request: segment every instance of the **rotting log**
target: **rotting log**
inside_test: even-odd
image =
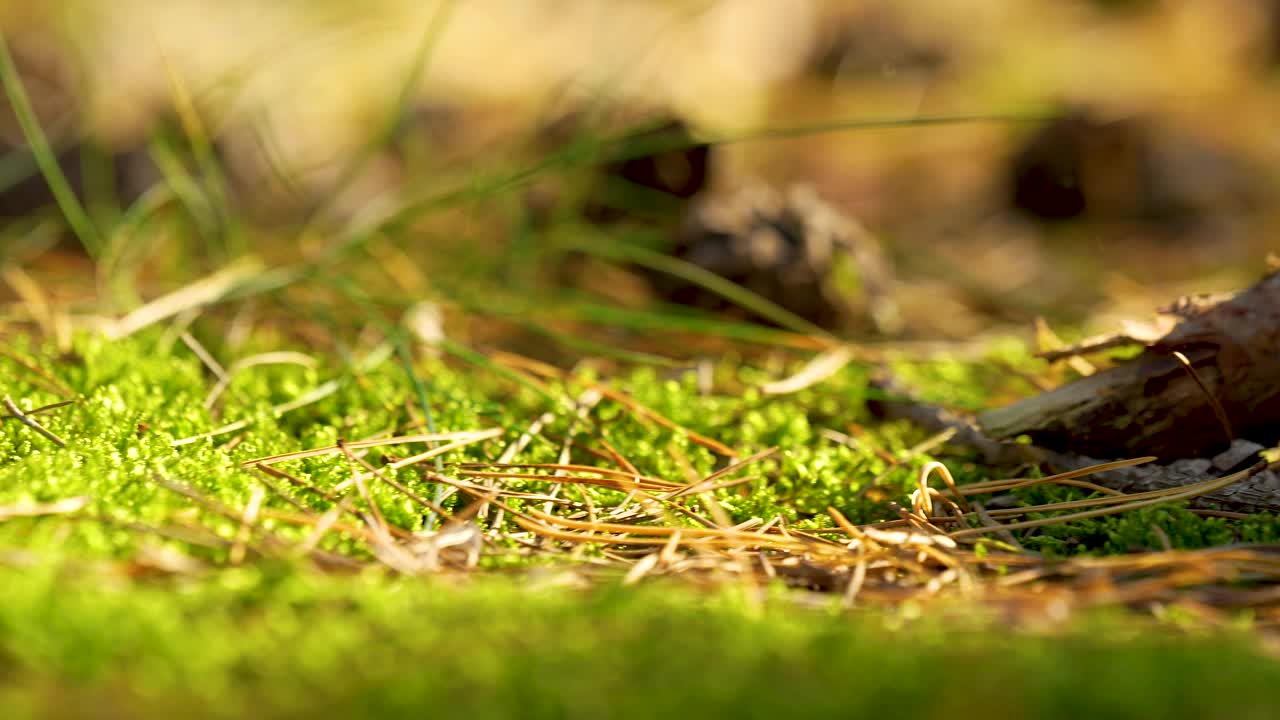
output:
[[[1114,458],[1155,455],[1160,462],[1217,456],[1239,438],[1270,447],[1280,440],[1280,270],[1272,272],[1252,287],[1226,298],[1184,298],[1163,313],[1177,321],[1167,333],[1153,341],[1135,358],[1056,389],[978,416],[978,426],[990,438],[1006,439],[1026,434],[1037,447],[1079,456]],[[1120,344],[1112,340],[1094,347]]]
[[[893,399],[874,402],[870,408],[882,417],[907,419],[927,430],[952,432],[952,443],[974,449],[984,463],[1004,467],[1035,465],[1056,474],[1111,460],[1153,455],[1158,462],[1091,475],[1090,481],[1127,493],[1175,488],[1222,476],[1256,463],[1260,452],[1280,440],[1280,273],[1277,269],[1246,290],[1227,297],[1183,299],[1167,310],[1159,331],[1106,338],[1047,355],[1054,359],[1107,347],[1136,343],[1147,346],[1137,357],[1057,389],[978,416],[976,421],[915,400],[891,377],[881,377],[874,383]],[[1280,511],[1280,471],[1274,464],[1237,483],[1191,501],[1193,506],[1213,506],[1250,513]],[[1031,444],[1011,440],[1020,436],[1030,437]]]
[[[950,443],[968,448],[976,452],[982,462],[994,466],[1012,468],[1034,465],[1055,474],[1097,465],[1112,458],[1101,459],[1008,441],[995,440],[987,436],[968,419],[937,406],[911,399],[892,377],[880,377],[873,383],[893,399],[870,402],[870,409],[879,416],[888,419],[905,419],[929,432],[952,434]],[[1111,470],[1087,476],[1089,481],[1127,494],[1176,488],[1224,476],[1251,464],[1264,447],[1244,440],[1236,440],[1229,449],[1211,458],[1190,458],[1176,460],[1167,464],[1148,464]],[[1191,500],[1192,507],[1211,507],[1247,513],[1280,512],[1280,470],[1270,467],[1239,482]]]

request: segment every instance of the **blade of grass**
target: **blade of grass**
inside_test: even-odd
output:
[[[207,206],[215,222],[214,235],[220,242],[221,261],[240,254],[244,249],[236,213],[231,210],[225,177],[216,150],[205,125],[196,109],[195,99],[181,76],[177,73],[157,38],[155,43],[164,70],[177,120],[177,126],[192,154],[199,177],[199,184]]]
[[[404,328],[390,323],[379,313],[365,293],[350,283],[345,281],[338,284],[340,291],[353,302],[363,309],[367,320],[378,327],[388,338],[393,345],[399,362],[413,390],[427,425],[428,432],[433,435],[437,432],[429,398],[427,385],[416,372],[408,338]],[[438,518],[436,511],[432,509],[427,512],[424,521],[424,528],[429,531],[434,529]],[[444,500],[445,486],[437,486],[433,500],[433,504],[438,507]],[[441,455],[435,455],[434,462],[436,473],[441,475],[445,472]],[[428,450],[434,450],[441,446],[434,442],[427,442]]]
[[[601,303],[572,289],[563,289],[545,298],[531,299],[528,294],[503,293],[500,289],[489,286],[480,291],[472,284],[460,281],[455,275],[433,277],[433,288],[469,314],[499,318],[520,325],[563,344],[567,347],[636,362],[663,364],[653,356],[616,347],[604,348],[597,343],[560,333],[549,326],[557,320],[642,330],[678,331],[757,343],[762,345],[810,350],[829,349],[834,342],[826,338],[794,333],[749,322],[725,319],[683,306],[669,306],[639,310]],[[392,305],[404,303],[403,299],[379,296],[378,302]]]
[[[0,27],[0,79],[13,111],[34,158],[68,224],[88,254],[95,258],[102,252],[103,242],[96,227],[77,198],[67,179],[31,105],[29,98],[5,39],[5,32]]]
[[[148,149],[150,156],[164,178],[164,182],[181,202],[206,245],[211,245],[221,232],[221,220],[202,181],[188,169],[181,148],[172,136],[172,128],[161,128],[148,140]]]
[[[372,136],[371,140],[342,171],[335,183],[306,212],[301,224],[304,233],[326,209],[332,206],[361,175],[367,166],[394,138],[414,100],[431,57],[441,38],[455,4],[452,0],[447,0],[438,5],[428,23],[400,90],[395,103],[384,124]]]
[[[425,419],[429,433],[437,433],[426,385],[415,370],[412,355],[403,333],[397,332],[393,341],[397,357],[412,387]],[[437,511],[433,508],[428,511],[424,521],[424,526],[427,531],[433,530],[437,521]],[[444,486],[437,486],[432,503],[438,508],[443,501]],[[442,457],[438,455],[433,459],[437,474],[443,474],[444,470]],[[428,443],[429,449],[436,449],[437,443]]]
[[[839,345],[836,337],[828,331],[742,286],[688,261],[626,242],[612,241],[596,232],[574,233],[572,237],[558,240],[559,248],[572,250],[611,260],[633,264],[675,276],[704,288],[755,314],[796,333],[821,338],[834,346]]]
[[[176,198],[168,185],[159,184],[147,190],[122,214],[111,231],[109,240],[102,256],[97,263],[99,282],[106,287],[112,310],[119,311],[135,308],[142,303],[134,281],[139,272],[148,246],[154,244],[156,237],[144,235],[143,230],[156,214]]]
[[[862,118],[846,119],[784,127],[720,131],[716,133],[708,133],[697,141],[723,144],[800,137],[855,130],[894,129],[929,127],[945,125],[990,123],[1001,124],[1039,123],[1052,121],[1061,117],[1060,113],[1045,111],[990,113],[947,115],[931,115],[896,118]]]
[[[355,219],[339,239],[314,258],[264,274],[255,284],[242,288],[235,297],[244,297],[271,292],[314,277],[321,269],[338,264],[348,252],[359,248],[380,235],[391,233],[434,211],[447,209],[510,192],[527,185],[550,171],[594,162],[601,156],[601,144],[607,148],[629,147],[627,154],[608,155],[617,161],[662,150],[676,150],[702,141],[676,141],[663,137],[657,147],[635,142],[634,131],[625,131],[590,147],[571,145],[525,166],[483,177],[474,177],[459,186],[443,191],[432,191],[423,196],[408,198],[397,207],[373,217]],[[1046,119],[1048,114],[992,114],[982,115],[933,116],[924,118],[876,118],[737,133],[724,139],[735,142],[772,137],[791,137],[835,131],[988,122],[1029,122]],[[309,228],[304,224],[297,233],[300,237]]]

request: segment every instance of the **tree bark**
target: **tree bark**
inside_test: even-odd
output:
[[[987,436],[1003,440],[1026,434],[1037,447],[1094,458],[1120,458],[1154,454],[1162,463],[1184,458],[1207,458],[1226,450],[1238,438],[1270,446],[1280,440],[1280,271],[1274,271],[1250,288],[1224,300],[1182,299],[1166,312],[1179,320],[1172,330],[1148,346],[1138,357],[1060,388],[978,416],[979,425]],[[1175,353],[1180,353],[1190,366],[1189,370]]]
[[[967,419],[936,406],[912,400],[892,378],[880,378],[873,383],[895,399],[877,401],[871,404],[872,411],[885,419],[905,419],[930,432],[951,432],[951,442],[975,450],[983,463],[1001,467],[1036,465],[1051,473],[1062,473],[1100,464],[1111,458],[1099,459],[1012,442],[995,440],[985,435]],[[1132,493],[1175,488],[1224,476],[1250,464],[1264,447],[1238,439],[1229,449],[1212,458],[1179,459],[1167,464],[1150,464],[1117,469],[1088,476],[1089,481],[1123,492]],[[1269,468],[1242,481],[1189,501],[1193,507],[1226,509],[1245,513],[1280,512],[1280,471]]]

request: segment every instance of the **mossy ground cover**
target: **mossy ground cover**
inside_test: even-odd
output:
[[[246,459],[425,429],[426,412],[438,432],[499,428],[500,436],[443,455],[446,470],[465,462],[492,462],[544,412],[552,416],[517,455],[522,463],[557,463],[567,446],[573,462],[601,463],[584,449],[602,440],[647,476],[706,477],[727,462],[691,437],[712,437],[744,456],[775,446],[782,450],[748,469],[755,479],[714,493],[731,523],[778,516],[795,530],[830,528],[832,506],[856,523],[890,518],[884,498],[903,502],[920,466],[935,458],[947,461],[961,481],[988,478],[988,472],[945,447],[912,451],[930,438],[906,425],[878,423],[867,411],[869,367],[853,362],[825,382],[791,395],[767,396],[757,387],[792,367],[733,361],[715,368],[710,389],[700,387],[694,370],[648,367],[591,369],[538,380],[493,366],[418,351],[413,362],[377,343],[338,357],[290,355],[236,372],[216,397],[213,373],[175,333],[151,329],[121,341],[82,334],[68,353],[21,333],[7,337],[0,384],[24,412],[74,395],[75,403],[35,416],[66,448],[9,417],[1,435],[0,506],[11,511],[0,524],[0,660],[6,716],[145,716],[344,715],[370,718],[427,707],[452,715],[558,717],[736,714],[893,712],[911,718],[994,711],[1010,717],[1074,717],[1099,711],[1231,718],[1268,716],[1280,667],[1256,645],[1245,614],[1211,634],[1196,620],[1168,613],[1164,622],[1087,612],[1037,629],[965,603],[842,611],[839,596],[727,583],[699,590],[669,579],[624,586],[621,573],[585,576],[575,571],[606,551],[586,545],[576,555],[540,553],[499,541],[485,548],[477,570],[404,578],[378,564],[371,544],[343,532],[324,536],[320,548],[359,561],[362,569],[324,572],[301,557],[280,553],[209,503],[244,509],[262,485]],[[1160,548],[1160,532],[1179,547],[1275,539],[1274,521],[1202,518],[1174,506],[1056,527],[1023,538],[1048,553],[1117,552]],[[960,405],[1017,380],[984,372],[980,362],[935,361],[912,365],[911,379],[925,392]],[[387,524],[422,532],[435,520],[384,483],[368,489]],[[333,489],[352,475],[352,464],[340,454],[296,460],[288,471],[313,487]],[[579,423],[567,403],[598,382],[674,424],[654,424],[606,397]],[[312,530],[268,515],[257,521],[262,534],[301,544]],[[579,484],[565,495],[588,494],[600,508],[618,501],[621,491]],[[76,512],[22,517],[18,511],[84,497]],[[289,487],[281,494],[318,514],[330,505],[312,493]],[[1078,496],[1079,490],[1043,487],[1026,492],[1030,503]],[[398,479],[425,497],[436,488],[406,467]],[[546,492],[551,479],[505,480],[511,490]],[[289,510],[284,496],[260,497],[264,510]],[[451,513],[467,505],[456,493],[442,502]],[[248,358],[295,347],[241,349]],[[198,490],[200,502],[172,490],[175,483]],[[302,396],[313,401],[280,411]]]
[[[421,73],[412,71],[378,137],[299,216],[261,221],[237,206],[188,90],[170,77],[183,132],[155,132],[149,143],[165,177],[131,208],[81,204],[68,187],[55,195],[68,227],[19,225],[0,236],[5,286],[16,291],[0,322],[0,393],[13,402],[0,421],[0,717],[377,717],[428,713],[480,717],[589,717],[841,715],[1055,717],[1109,716],[1275,717],[1277,705],[1275,563],[1264,546],[1280,537],[1274,517],[1209,517],[1173,503],[1071,522],[1052,521],[996,541],[957,548],[867,533],[902,519],[922,470],[939,460],[961,485],[1004,476],[936,436],[874,416],[868,402],[885,399],[870,378],[886,368],[925,401],[968,412],[1002,404],[1065,378],[1031,357],[1021,341],[972,340],[967,358],[884,351],[876,362],[851,361],[807,389],[775,396],[764,390],[833,338],[752,293],[666,257],[653,227],[593,227],[580,204],[537,210],[538,185],[591,188],[612,131],[535,159],[488,149],[469,169],[409,168],[404,186],[349,217],[335,207],[368,162],[388,147]],[[639,268],[680,276],[791,332],[636,300],[608,283]],[[1102,260],[1078,250],[1085,268],[1048,302],[1035,282],[1024,301],[1056,322],[1080,323],[1092,305],[1062,299],[1097,295]],[[0,62],[0,77],[47,183],[56,187],[60,170],[11,63]],[[210,274],[255,275],[121,331],[120,318]],[[477,557],[420,558],[414,544],[436,542],[444,514],[484,537]],[[433,347],[408,338],[402,316],[424,299],[448,308],[451,333]],[[959,337],[986,323],[960,323],[923,285],[914,337]],[[966,270],[905,232],[895,253],[931,276]],[[1086,488],[1039,485],[1012,493],[1023,507],[1097,498]],[[396,463],[446,442],[419,437],[449,433],[457,447],[419,463]],[[1006,294],[968,279],[979,307],[1003,304]],[[72,314],[124,337],[86,329],[63,344]],[[555,366],[488,350],[513,346]],[[249,273],[236,260],[251,252],[264,259]],[[943,219],[949,200],[921,214]],[[830,160],[845,175],[845,153]]]
[[[5,635],[3,699],[7,716],[86,717],[389,717],[422,712],[451,717],[652,717],[656,715],[770,717],[803,713],[936,718],[996,713],[1005,718],[1067,718],[1093,715],[1256,719],[1271,717],[1280,669],[1239,637],[1204,639],[1108,618],[1049,635],[1011,636],[998,626],[957,615],[952,621],[861,616],[788,608],[784,600],[763,610],[731,593],[696,597],[678,588],[604,589],[585,594],[493,579],[458,588],[420,580],[318,576],[295,568],[265,567],[225,570],[195,583],[138,583],[76,565],[5,571],[6,597],[0,616]]]

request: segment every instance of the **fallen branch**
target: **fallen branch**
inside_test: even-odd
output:
[[[1231,447],[1237,437],[1268,445],[1280,441],[1280,272],[1272,272],[1252,287],[1227,298],[1183,298],[1164,313],[1180,321],[1164,334],[1151,342],[1138,357],[1056,389],[978,416],[978,424],[991,438],[1004,439],[1026,435],[1039,447],[1094,457],[1114,458],[1152,454],[1166,461],[1212,456]],[[1095,341],[1090,347],[1105,347],[1108,343]]]
[[[1101,464],[1104,460],[1061,452],[1046,448],[999,440],[989,437],[969,420],[942,408],[911,399],[891,378],[883,377],[874,381],[877,386],[898,399],[876,402],[871,409],[886,419],[906,419],[928,432],[954,431],[953,443],[976,451],[984,463],[1000,467],[1016,467],[1022,465],[1039,465],[1054,473],[1065,473]],[[1210,481],[1253,461],[1264,447],[1248,441],[1239,440],[1227,450],[1211,458],[1180,459],[1163,465],[1152,464],[1116,468],[1090,475],[1090,481],[1110,489],[1126,493],[1148,492],[1182,487]],[[1273,465],[1230,485],[1192,499],[1191,504],[1196,507],[1219,506],[1246,513],[1280,512],[1280,473]]]

